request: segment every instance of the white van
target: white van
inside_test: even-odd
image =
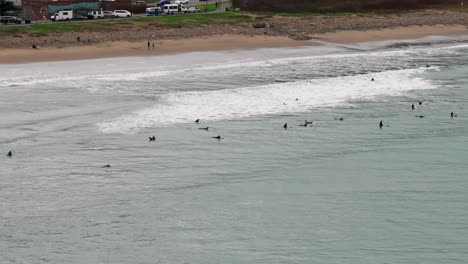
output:
[[[58,12],[51,16],[51,20],[54,21],[68,21],[73,19],[73,10],[62,10]]]
[[[183,13],[187,13],[187,8],[181,4],[167,4],[163,6],[163,12],[168,15],[172,14]]]

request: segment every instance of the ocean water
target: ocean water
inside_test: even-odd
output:
[[[435,263],[466,263],[468,256],[468,43],[465,39],[428,38],[422,40],[341,45],[327,44],[311,47],[192,53],[182,55],[9,65],[0,66],[0,263],[110,263],[114,264],[191,263]],[[304,120],[314,120],[313,127],[300,127]],[[157,142],[149,142],[147,137],[155,135]],[[9,149],[14,153],[12,158],[5,157]],[[416,111],[411,110],[411,103],[418,105]],[[378,125],[381,120],[386,124],[381,130]],[[428,100],[420,107],[418,100]],[[459,116],[450,118],[452,110]],[[220,134],[222,140],[212,139]],[[198,129],[209,126],[208,131]]]

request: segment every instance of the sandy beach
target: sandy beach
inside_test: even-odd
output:
[[[291,17],[274,16],[270,17],[262,17],[265,27],[258,27],[251,23],[243,23],[236,25],[206,25],[190,27],[170,28],[134,25],[129,28],[117,29],[112,32],[69,32],[42,35],[0,32],[0,64],[87,59],[135,56],[153,56],[185,52],[287,47],[311,45],[318,45],[317,40],[329,42],[346,43],[407,39],[415,39],[431,36],[461,36],[468,35],[468,14],[462,12],[440,11],[429,10],[419,12],[400,14],[363,16],[345,16],[339,17],[329,16]],[[39,45],[40,49],[31,49],[31,43]],[[81,43],[76,41],[77,36],[81,37]],[[148,40],[151,46],[149,50],[147,46]],[[151,47],[154,42],[155,48]]]
[[[314,45],[311,42],[294,40],[287,37],[255,36],[231,35],[223,35],[219,36],[215,36],[199,38],[167,40],[154,41],[150,42],[150,50],[147,46],[148,41],[132,42],[123,41],[99,43],[92,45],[57,47],[46,47],[38,49],[27,48],[13,49],[0,49],[0,63],[4,64],[9,63],[21,63],[51,61],[75,60],[84,59],[92,59],[114,57],[145,56],[153,56],[186,52],[227,50],[264,48],[289,47],[309,45]],[[154,42],[155,48],[151,47]]]
[[[339,43],[352,43],[376,41],[394,40],[413,39],[417,39],[430,36],[461,36],[468,35],[468,28],[463,25],[454,25],[450,26],[442,25],[437,25],[433,26],[411,26],[392,29],[373,30],[363,31],[344,31],[312,35],[313,39],[318,39],[323,41]]]

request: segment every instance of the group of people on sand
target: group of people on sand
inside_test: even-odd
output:
[[[151,45],[150,41],[147,42],[147,47],[148,51],[149,51],[152,44],[152,49],[154,50],[155,49],[155,45],[154,41]]]

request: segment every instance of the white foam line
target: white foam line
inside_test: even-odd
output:
[[[112,121],[98,124],[99,129],[104,133],[136,133],[142,129],[150,127],[158,127],[171,126],[182,123],[189,123],[198,118],[208,121],[230,120],[263,115],[271,115],[283,113],[291,113],[306,112],[317,107],[330,107],[343,106],[354,100],[376,100],[383,96],[397,96],[418,89],[432,89],[436,87],[434,84],[417,76],[427,69],[411,69],[360,75],[333,78],[309,80],[252,87],[211,91],[181,92],[165,95],[159,103],[153,107],[140,110],[128,115],[122,116]],[[370,81],[371,77],[375,78],[374,82]]]

